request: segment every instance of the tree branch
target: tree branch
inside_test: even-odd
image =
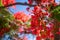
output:
[[[15,5],[21,5],[28,6],[32,7],[37,5],[31,5],[27,3],[17,2],[16,3],[10,4],[6,6],[1,6],[0,8],[4,8],[9,7]]]

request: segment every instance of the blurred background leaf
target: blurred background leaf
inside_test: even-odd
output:
[[[0,0],[0,6],[3,6],[2,1],[3,0]]]
[[[56,9],[52,10],[53,16],[52,18],[57,19],[55,20],[60,21],[60,5],[56,7],[54,8]]]

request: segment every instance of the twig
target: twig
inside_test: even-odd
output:
[[[6,6],[1,6],[0,8],[4,8],[13,6],[14,5],[21,5],[33,7],[37,5],[31,5],[27,3],[17,2],[16,3],[10,4]]]

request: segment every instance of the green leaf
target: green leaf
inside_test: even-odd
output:
[[[4,6],[2,4],[2,0],[0,0],[0,6]]]
[[[1,16],[0,17],[0,26],[2,27],[6,27],[8,26],[4,24],[8,23],[7,19]]]
[[[31,23],[30,25],[30,22],[26,22],[27,27],[30,27]]]
[[[60,14],[57,14],[53,17],[58,21],[60,21]]]
[[[2,14],[6,16],[11,15],[11,13],[8,13],[10,12],[6,9],[1,8],[3,9],[0,10],[0,14]]]
[[[57,19],[55,20],[60,21],[60,6],[57,6],[53,11],[52,9],[53,17],[51,18]]]
[[[9,20],[12,21],[14,20],[13,15],[8,11],[6,10],[8,9],[1,9],[0,12],[0,23],[1,21],[0,25],[1,27],[0,28],[4,27],[8,27],[9,23]]]

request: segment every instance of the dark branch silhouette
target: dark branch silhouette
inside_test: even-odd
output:
[[[6,6],[1,6],[0,8],[4,8],[13,6],[14,5],[21,5],[33,7],[37,5],[31,5],[27,3],[17,2],[16,3],[10,4]]]

